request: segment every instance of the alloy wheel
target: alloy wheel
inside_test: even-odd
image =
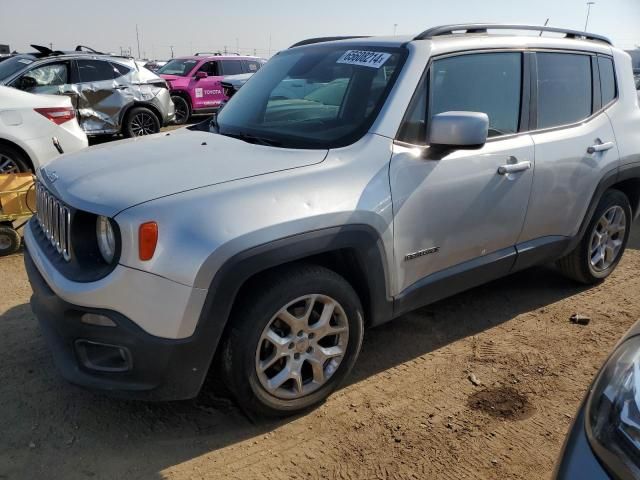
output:
[[[16,161],[4,154],[0,153],[0,174],[20,173],[20,169]]]
[[[259,381],[264,389],[275,397],[288,400],[296,399],[312,393],[326,384],[341,364],[347,349],[349,334],[349,324],[344,310],[340,304],[332,298],[324,295],[311,294],[296,299],[278,311],[272,318],[263,331],[259,341],[255,357],[255,366]]]
[[[131,129],[133,136],[140,136],[149,135],[157,133],[157,130],[155,122],[155,118],[150,114],[146,112],[139,112],[132,118],[131,123]]]
[[[611,267],[617,259],[620,253],[624,240],[626,228],[626,214],[624,210],[621,206],[616,205],[608,209],[597,222],[591,237],[589,250],[591,267],[597,272],[601,272]]]

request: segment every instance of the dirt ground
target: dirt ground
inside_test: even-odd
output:
[[[279,422],[250,422],[230,404],[215,398],[207,390],[195,401],[155,404],[116,401],[69,385],[58,376],[28,304],[29,290],[20,254],[0,260],[0,479],[304,479],[549,478],[573,415],[596,371],[615,342],[640,316],[640,225],[617,272],[603,285],[585,290],[544,267],[529,270],[429,306],[367,333],[362,353],[348,384],[308,415]],[[589,315],[593,320],[585,327],[568,321],[574,312]],[[472,373],[480,383],[476,386],[468,379]]]

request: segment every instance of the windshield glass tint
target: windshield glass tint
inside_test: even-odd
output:
[[[5,60],[0,63],[0,80],[6,79],[16,73],[26,68],[34,62],[35,58],[28,56],[22,55],[18,55]]]
[[[353,143],[367,131],[382,106],[404,61],[406,51],[398,48],[366,47],[359,46],[357,50],[352,46],[316,46],[282,52],[273,58],[244,86],[232,98],[219,114],[217,120],[218,132],[225,135],[258,137],[285,147],[296,148],[335,148]]]
[[[165,65],[159,69],[156,73],[161,74],[184,76],[188,75],[198,62],[196,60],[188,59],[173,59]]]

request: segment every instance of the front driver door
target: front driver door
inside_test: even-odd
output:
[[[206,78],[196,78],[195,73],[192,81],[194,94],[193,95],[194,108],[198,110],[216,108],[220,105],[222,96],[222,89],[220,85],[220,61],[210,61],[203,64],[197,71],[207,73]]]
[[[444,57],[433,61],[413,100],[394,146],[390,168],[390,177],[394,214],[394,240],[397,293],[404,294],[417,291],[431,279],[443,279],[479,266],[487,266],[495,276],[507,273],[514,258],[515,244],[523,226],[533,179],[534,146],[531,137],[525,132],[528,120],[528,107],[520,108],[528,98],[528,68],[523,68],[524,53],[516,52],[499,53],[478,53]],[[427,158],[425,142],[428,119],[435,114],[446,111],[471,111],[488,113],[490,124],[488,143],[478,150],[458,150],[437,160]],[[516,172],[501,175],[499,167],[515,164],[519,166]]]

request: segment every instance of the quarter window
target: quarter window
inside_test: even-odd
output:
[[[591,59],[588,55],[556,53],[537,53],[538,82],[537,125],[539,129],[571,124],[586,119],[591,115],[593,108]]]
[[[105,61],[93,60],[79,60],[77,61],[79,77],[81,83],[96,82],[115,79],[116,74],[114,68],[111,63]]]
[[[606,106],[616,98],[616,85],[613,61],[610,57],[598,57],[598,61],[601,87],[602,101],[602,105]]]

